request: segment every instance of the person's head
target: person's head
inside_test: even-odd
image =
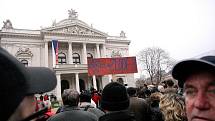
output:
[[[203,119],[208,120],[215,121],[215,115],[214,117],[215,111],[215,60],[215,56],[206,56],[199,59],[193,59],[185,60],[180,62],[175,65],[172,71],[172,74],[173,78],[177,79],[179,84],[179,86],[183,86],[185,99],[187,118],[188,116],[188,121],[194,120],[198,120]]]
[[[158,92],[154,92],[156,93],[152,93],[150,96],[151,107],[159,107],[160,98],[162,97],[162,93]]]
[[[121,84],[117,82],[112,82],[108,84],[104,87],[104,88],[102,92],[101,103],[101,108],[106,111],[115,111],[126,110],[128,108],[129,104],[129,100],[126,88]]]
[[[152,92],[148,89],[145,89],[144,92],[145,98],[146,98],[150,97],[151,93]]]
[[[162,93],[164,92],[164,86],[160,85],[158,85],[158,91]]]
[[[81,92],[80,97],[80,102],[91,102],[91,95],[90,91],[86,90],[85,90]]]
[[[40,95],[39,99],[40,97],[40,101],[43,101],[43,95]]]
[[[148,88],[147,84],[144,84],[144,88],[147,89],[148,89]]]
[[[132,97],[136,96],[137,90],[136,88],[132,87],[128,87],[127,90],[128,95],[131,97]]]
[[[167,80],[166,81],[167,87],[173,87],[174,86],[174,82],[170,79],[169,79]]]
[[[162,112],[164,119],[164,121],[185,121],[186,117],[185,112],[185,105],[184,101],[182,97],[176,94],[170,93],[166,94],[165,94],[161,97],[159,105],[161,113]]]
[[[65,89],[62,95],[62,100],[64,105],[73,106],[78,106],[79,100],[79,94],[76,90],[72,89]]]
[[[0,47],[0,74],[2,83],[0,86],[0,97],[3,97],[0,101],[1,107],[0,115],[0,119],[1,121],[5,121],[9,119],[10,117],[10,120],[16,119],[17,120],[21,120],[32,114],[36,106],[34,94],[37,94],[46,92],[50,91],[54,89],[57,83],[57,80],[55,75],[53,71],[48,68],[42,67],[26,67],[13,56],[8,53],[7,51]],[[29,107],[30,104],[35,104],[33,105]]]

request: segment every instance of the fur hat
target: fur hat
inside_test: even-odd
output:
[[[129,100],[126,88],[124,87],[126,86],[124,86],[119,83],[115,82],[110,82],[112,83],[107,84],[103,90],[102,94],[101,103],[101,108],[105,110],[111,111],[115,111],[124,110],[128,108],[129,104]]]

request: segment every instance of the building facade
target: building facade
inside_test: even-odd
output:
[[[120,74],[97,76],[88,76],[87,62],[87,58],[102,58],[121,57],[125,57],[129,56],[129,48],[130,40],[127,39],[124,32],[122,30],[119,36],[110,36],[107,34],[96,29],[82,21],[78,19],[77,11],[76,13],[72,8],[69,12],[69,16],[68,18],[58,22],[53,22],[52,26],[38,30],[33,30],[19,29],[13,28],[11,20],[6,20],[0,32],[0,46],[4,48],[13,55],[19,60],[26,66],[33,66],[48,67],[52,69],[55,73],[58,81],[56,89],[49,93],[54,93],[60,100],[61,94],[64,89],[71,88],[75,89],[80,92],[82,90],[89,89],[92,87],[98,90],[102,89],[108,83],[112,81],[118,81],[129,86],[135,86],[134,78],[134,74]],[[52,40],[58,40],[58,62],[55,67],[53,65],[52,44],[51,46]]]

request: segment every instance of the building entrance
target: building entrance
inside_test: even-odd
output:
[[[61,83],[61,95],[65,89],[69,89],[69,82],[66,80],[62,80]]]

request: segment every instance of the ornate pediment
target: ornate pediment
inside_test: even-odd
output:
[[[104,37],[108,35],[104,33],[89,27],[85,27],[80,25],[72,25],[72,26],[56,27],[57,26],[53,27],[52,27],[48,29],[46,29],[46,31],[54,33],[62,33],[69,34],[80,35],[84,35],[99,36],[104,36]]]
[[[90,26],[86,23],[78,19],[78,15],[76,11],[72,9],[67,11],[69,12],[69,16],[68,19],[65,19],[58,22],[54,21],[53,22],[51,27],[45,28],[41,30],[44,32],[62,34],[70,34],[79,35],[83,35],[98,36],[105,37],[109,36],[107,34],[95,29],[91,26]]]

